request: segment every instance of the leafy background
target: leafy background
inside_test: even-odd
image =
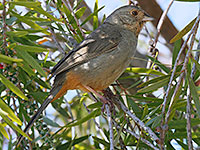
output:
[[[22,130],[48,94],[52,83],[52,78],[50,74],[51,68],[69,51],[86,36],[98,27],[102,23],[106,16],[99,18],[99,12],[103,13],[104,7],[100,7],[97,0],[91,11],[84,1],[67,1],[63,0],[51,1],[4,1],[0,5],[0,29],[1,33],[0,38],[0,114],[1,118],[0,127],[0,149],[13,149],[16,144],[16,138],[21,134],[27,138],[18,149],[110,149],[110,135],[106,112],[101,112],[101,102],[96,102],[86,93],[79,91],[70,91],[68,97],[64,97],[52,103],[47,112],[38,119],[27,136]],[[195,23],[197,14],[191,17],[190,23],[184,24],[184,28],[174,37],[171,43],[166,40],[163,44],[161,36],[158,42],[172,51],[172,56],[171,61],[166,64],[157,58],[158,53],[145,57],[137,53],[136,58],[139,62],[134,62],[135,68],[129,67],[126,71],[114,86],[110,86],[112,90],[128,109],[130,113],[134,114],[160,138],[164,130],[163,127],[167,128],[163,142],[166,149],[177,149],[177,146],[186,149],[191,149],[190,141],[193,141],[193,146],[197,148],[200,144],[199,119],[200,113],[199,90],[199,78],[200,66],[198,60],[199,50],[198,43],[199,38],[193,31],[194,40],[190,40],[182,55],[178,64],[176,64],[178,53],[183,45],[182,38],[186,39],[193,26],[199,27]],[[147,132],[141,124],[135,123],[128,113],[116,106],[112,114],[114,143],[115,149],[152,149],[148,142],[156,148],[160,148],[160,142],[156,141]],[[143,29],[139,42],[139,48],[148,50],[150,39],[154,39],[156,29],[149,24],[149,34]],[[173,69],[175,75],[173,79],[172,86],[169,90],[166,105],[163,103]],[[145,66],[148,59],[151,63],[147,70]],[[191,127],[192,136],[188,136],[189,124]],[[195,72],[191,75],[194,64]],[[188,112],[190,104],[191,99],[191,111]],[[188,114],[191,121],[187,122]],[[163,118],[167,120],[162,124]],[[162,49],[158,49],[162,54]],[[186,55],[189,50],[190,55]],[[153,51],[156,48],[151,47]],[[189,45],[196,45],[193,47]],[[187,3],[193,3],[193,1]]]

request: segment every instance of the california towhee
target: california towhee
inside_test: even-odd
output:
[[[49,95],[39,109],[25,128],[24,132],[27,132],[42,112],[48,105],[51,102],[57,99],[65,94],[67,90],[78,89],[88,92],[101,91],[106,88],[120,76],[124,72],[125,68],[130,64],[131,58],[134,54],[136,50],[137,40],[138,35],[143,26],[146,21],[152,20],[152,18],[146,14],[143,10],[135,6],[129,6],[121,7],[108,16],[102,25],[94,31],[88,36],[76,47],[71,51],[62,59],[56,64],[51,73],[56,76],[55,77],[54,83]],[[22,135],[18,141],[18,145],[23,138]]]

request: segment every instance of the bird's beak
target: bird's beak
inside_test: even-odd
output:
[[[145,22],[149,21],[153,21],[154,19],[154,18],[145,13],[144,18],[141,20]]]

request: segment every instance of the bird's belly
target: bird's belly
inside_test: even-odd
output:
[[[133,55],[131,51],[134,51],[132,50],[128,50],[130,49],[123,51],[119,48],[118,49],[108,53],[106,53],[95,58],[79,66],[74,69],[75,74],[77,74],[78,75],[80,79],[80,83],[86,86],[88,86],[92,88],[97,91],[100,91],[106,88],[118,78],[124,71],[129,64],[131,60],[132,55]]]

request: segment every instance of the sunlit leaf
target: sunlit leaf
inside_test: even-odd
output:
[[[30,141],[31,139],[31,138],[21,130],[18,126],[14,125],[14,123],[8,119],[6,115],[3,113],[1,109],[0,110],[0,115],[7,124],[13,129],[23,136],[29,139]]]
[[[172,43],[180,39],[186,34],[190,31],[194,24],[196,20],[196,18],[194,19],[185,27],[183,28],[185,29],[183,29],[173,37],[170,41],[170,43]]]
[[[35,46],[23,45],[16,45],[15,48],[25,51],[38,53],[43,52],[48,52],[49,50],[45,48]]]
[[[75,15],[77,19],[81,19],[80,18],[84,13],[86,9],[86,7],[82,7],[76,11]]]
[[[10,31],[5,33],[7,34],[5,35],[12,36],[21,37],[27,35],[29,33],[26,31]]]
[[[41,2],[37,2],[23,1],[16,1],[14,2],[8,2],[11,4],[23,6],[30,8],[34,7],[42,5],[41,4]]]
[[[8,139],[9,139],[9,137],[5,129],[4,130],[4,125],[3,127],[2,123],[0,123],[0,133],[2,133],[2,135]]]
[[[0,62],[8,63],[9,64],[15,62],[15,63],[22,62],[24,61],[22,59],[18,59],[10,57],[9,57],[5,55],[0,54]]]
[[[11,108],[6,105],[8,104],[4,104],[6,103],[1,99],[0,100],[0,108],[7,113],[8,113],[8,117],[13,121],[20,125],[22,125],[22,124],[21,120],[17,117],[11,109]]]
[[[158,75],[166,75],[161,72],[156,70],[144,68],[140,68],[132,67],[133,68],[128,68],[127,67],[126,72],[141,73],[151,74]]]

